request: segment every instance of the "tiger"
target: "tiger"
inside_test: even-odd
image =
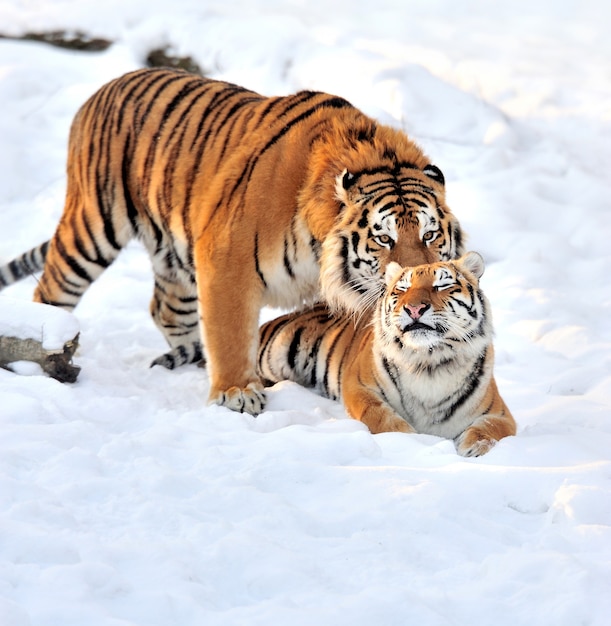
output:
[[[132,239],[140,240],[150,257],[155,278],[150,313],[170,348],[151,363],[172,369],[188,363],[206,365],[209,381],[208,402],[257,416],[265,405],[265,391],[256,367],[260,310],[267,305],[288,310],[322,299],[335,310],[367,311],[383,291],[383,271],[390,260],[406,265],[454,258],[462,253],[463,235],[459,222],[446,204],[444,174],[403,131],[376,122],[339,96],[309,90],[270,98],[236,85],[179,70],[155,68],[132,71],[102,86],[76,113],[69,134],[65,207],[53,237],[0,268],[0,289],[32,273],[42,272],[33,299],[72,311],[88,288]]]
[[[425,433],[454,440],[457,452],[466,457],[484,455],[499,439],[516,434],[516,422],[499,393],[493,374],[494,351],[490,304],[478,284],[484,270],[484,260],[477,252],[469,252],[456,260],[404,267],[393,261],[387,264],[385,272],[385,290],[370,318],[356,323],[352,315],[334,313],[323,303],[273,319],[261,326],[258,368],[267,385],[283,380],[290,380],[315,389],[334,400],[341,400],[349,416],[364,423],[374,435],[383,432]]]

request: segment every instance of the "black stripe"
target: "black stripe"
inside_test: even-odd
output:
[[[299,373],[301,384],[315,388],[320,388],[318,384],[318,377],[319,365],[324,368],[324,364],[319,357],[319,353],[322,345],[326,330],[333,326],[333,321],[326,306],[322,304],[317,304],[308,313],[306,318],[303,320],[305,324],[314,324],[319,326],[317,335],[309,350],[308,354],[302,359],[305,366],[304,371]],[[310,375],[309,381],[305,379],[308,364],[311,364]],[[273,339],[270,336],[268,343]],[[295,319],[293,315],[290,319]],[[284,321],[282,327],[286,324]]]
[[[123,95],[121,100],[122,106],[117,106],[117,132],[119,132],[123,124],[123,118],[127,110],[126,103],[140,98],[155,84],[164,78],[165,72],[159,72],[155,70],[139,70],[127,75],[124,80],[118,81],[123,89],[130,87]],[[142,87],[143,87],[141,92],[137,95],[134,94]]]
[[[55,265],[46,265],[46,271],[65,294],[71,295],[80,298],[83,291],[82,285],[71,280],[56,263]],[[76,291],[69,289],[68,286],[73,287]]]
[[[235,122],[236,113],[243,107],[259,100],[259,97],[248,97],[244,94],[250,93],[238,88],[228,93],[226,98],[219,99],[216,105],[217,110],[212,118],[210,115],[210,107],[208,107],[208,126],[204,138],[206,145],[209,145],[208,141],[212,136],[213,140],[212,143],[219,141],[223,141],[222,154],[226,146],[226,136],[220,137],[220,133],[225,127],[229,120]],[[235,96],[238,98],[229,108],[220,106]],[[216,160],[220,162],[220,158]]]
[[[159,140],[162,135],[165,125],[168,119],[164,112],[161,117],[161,121],[149,138],[149,147],[145,158],[142,175],[142,186],[145,190],[149,189],[151,183],[152,169],[152,165],[155,159],[156,152],[160,146]],[[153,108],[157,103],[159,96],[174,83],[178,81],[183,81],[190,76],[182,72],[178,74],[170,74],[157,88],[154,93],[149,95],[147,108],[138,116],[138,121],[141,128],[145,125],[146,120]]]
[[[318,357],[323,338],[321,334],[315,341],[309,353],[309,360],[313,365],[310,375],[310,386],[316,388],[318,379],[318,367],[319,361]]]
[[[82,226],[85,230],[94,249],[95,255],[94,259],[91,257],[85,247],[82,238],[77,236],[78,230],[76,223],[76,219],[72,219],[72,229],[75,236],[74,238],[75,248],[84,259],[91,263],[96,264],[104,269],[109,266],[111,262],[105,259],[102,254],[97,242],[86,213],[82,213]]]
[[[317,112],[326,108],[352,108],[352,105],[344,99],[337,97],[333,97],[328,100],[318,103],[305,111],[290,121],[277,133],[270,139],[268,141],[257,156],[257,160],[261,156],[272,146],[295,126],[304,120],[310,117]],[[247,177],[250,178],[250,173]],[[254,167],[253,165],[251,172]]]
[[[450,229],[450,237],[454,244],[455,256],[457,257],[462,254],[463,244],[463,234],[460,226],[457,224]]]
[[[360,236],[357,231],[353,231],[351,237],[351,241],[352,249],[357,258],[353,263],[354,267],[357,268],[360,266],[361,260],[358,253],[358,246],[360,242]]]
[[[132,156],[132,135],[128,130],[123,149],[123,158],[121,166],[121,181],[125,206],[126,206],[127,216],[132,228],[134,234],[138,234],[138,211],[133,201],[129,186],[129,167]]]
[[[93,278],[89,274],[66,249],[61,239],[57,237],[56,242],[56,249],[58,253],[69,267],[73,273],[89,283],[93,282]]]
[[[284,118],[294,109],[312,99],[327,96],[324,93],[305,90],[291,95],[271,98],[271,102],[264,108],[259,117],[259,124],[263,124],[266,117],[271,116],[274,123]],[[278,112],[274,111],[272,116],[272,112],[276,105],[283,105],[282,110]]]
[[[490,413],[490,411],[495,402],[495,398],[493,397],[488,406],[482,413],[481,411],[481,416],[484,416]],[[502,410],[501,415],[504,415],[504,411],[503,412]]]
[[[369,209],[365,208],[362,213],[357,225],[359,228],[363,228],[367,227],[368,223],[368,222],[367,218],[369,213]]]
[[[272,136],[262,148],[252,155],[240,175],[236,178],[236,182],[228,194],[231,198],[242,184],[247,186],[258,161],[268,149],[274,145],[286,134],[294,127],[317,112],[326,108],[342,108],[353,107],[346,100],[336,97],[331,97],[330,99],[320,102],[298,115],[283,126],[276,134]]]
[[[456,399],[439,422],[442,423],[450,419],[454,414],[471,396],[478,386],[479,386],[484,369],[487,353],[487,347],[482,354],[481,354],[463,383],[461,395]]]
[[[389,187],[395,190],[398,190],[400,186],[396,178],[389,174],[388,171],[380,170],[379,174],[388,174],[387,177],[382,178],[378,178],[370,182],[360,185],[360,188],[365,195],[373,195]],[[357,176],[361,176],[361,174],[357,174]]]
[[[206,105],[205,111],[198,113],[202,117],[194,134],[190,149],[193,150],[206,124],[212,125],[217,118],[222,114],[221,106],[228,100],[235,95],[242,96],[243,90],[234,86],[233,88],[228,86],[222,90],[217,91]],[[209,127],[198,147],[198,159],[194,162],[198,162],[204,149],[207,144],[207,140],[211,131]],[[215,117],[212,121],[209,116],[214,109],[220,109],[215,113]],[[214,86],[211,83],[209,87]]]
[[[110,110],[113,106],[116,110],[116,103],[119,99],[120,83],[120,79],[103,86],[86,104],[84,108],[77,115],[77,120],[80,116],[79,126],[84,129],[87,125],[91,125],[90,134],[91,140],[89,146],[89,163],[93,163],[93,156],[95,152],[99,147],[99,131],[98,127],[108,123],[110,116]]]
[[[373,176],[382,172],[391,176],[389,180],[393,180],[398,177],[402,169],[419,169],[413,163],[405,162],[399,162],[392,165],[382,165],[372,168],[365,168],[352,172],[356,178],[367,175]],[[375,184],[379,181],[375,181],[370,184]]]
[[[49,240],[45,242],[39,247],[39,249],[43,263],[46,259],[46,258],[51,241]]]
[[[104,110],[98,136],[99,143],[96,164],[97,173],[96,178],[98,180],[102,179],[102,186],[104,198],[104,202],[101,206],[105,220],[109,220],[115,206],[115,193],[116,193],[114,176],[109,175],[110,169],[112,162],[112,152],[114,144],[114,139],[112,135],[111,128],[112,119],[115,107],[113,97],[116,85],[116,83],[111,90],[112,94],[108,93],[110,104]]]
[[[47,299],[40,290],[40,294],[42,303],[46,304],[60,308],[64,308],[73,309],[74,305],[71,303],[66,303]]]
[[[167,302],[163,303],[165,304],[166,308],[176,315],[183,316],[190,315],[197,312],[197,308],[187,309],[180,309],[173,306]]]
[[[420,208],[426,208],[430,207],[430,205],[435,203],[435,199],[420,191],[412,187],[406,189],[402,188],[401,191],[401,197],[405,202],[409,203],[414,204]],[[419,198],[423,198],[424,200],[419,200]]]
[[[104,225],[104,231],[107,242],[116,250],[118,251],[122,248],[117,242],[112,222],[111,217],[105,210],[105,205],[101,187],[100,177],[96,175],[95,190],[96,188],[96,197],[101,219]]]
[[[341,387],[342,373],[346,362],[350,354],[350,350],[346,349],[343,354],[342,354],[337,367],[337,376],[338,382],[340,389],[340,396],[341,394]]]
[[[164,248],[163,243],[164,239],[163,234],[163,230],[158,226],[156,222],[151,215],[147,214],[148,222],[153,231],[153,236],[155,240],[155,248],[154,255],[158,255]]]
[[[194,165],[191,169],[185,183],[185,201],[182,210],[182,223],[185,224],[189,223],[188,215],[191,208],[191,199],[194,187],[199,171],[199,165],[203,161],[202,157],[206,149],[210,147],[208,141],[213,131],[213,127],[215,122],[220,116],[224,110],[222,106],[228,100],[236,95],[239,97],[246,91],[233,85],[228,84],[223,91],[220,91],[215,94],[207,105],[206,111],[200,113],[201,119],[191,143],[190,151],[194,150],[197,142],[199,142],[195,155],[191,158]],[[189,230],[186,235],[192,237],[188,240],[191,248],[193,244],[193,233]],[[213,116],[211,114],[214,109],[219,109]],[[205,134],[201,135],[206,126]]]
[[[172,99],[168,104],[163,114],[160,129],[161,130],[176,108],[185,101],[190,94],[201,87],[201,84],[199,80],[194,80],[185,82],[179,91],[174,95]],[[179,121],[184,118],[190,107],[187,107],[183,113]]]
[[[231,137],[236,127],[240,121],[244,122],[244,120],[237,116],[237,112],[245,106],[260,100],[260,97],[254,97],[246,98],[242,97],[239,102],[237,102],[230,108],[225,117],[219,124],[219,132],[222,128],[224,132],[222,148],[216,159],[218,164],[221,164],[231,140]],[[216,138],[218,140],[218,134]]]
[[[48,241],[12,260],[0,269],[0,286],[4,287],[42,270],[44,265],[47,250],[50,242]]]
[[[263,325],[260,330],[260,338],[258,359],[259,371],[262,371],[262,365],[265,356],[270,356],[268,346],[270,346],[276,335],[283,330],[285,324],[286,316],[278,318]],[[269,365],[270,358],[268,358],[267,360]]]
[[[16,281],[21,279],[28,275],[23,264],[20,260],[16,259],[11,261],[7,266],[14,280]]]
[[[309,243],[309,247],[317,262],[320,260],[321,245],[319,241],[317,240],[312,236]]]
[[[139,121],[143,126],[147,118],[154,106],[158,103],[158,99],[164,90],[165,90],[175,82],[191,77],[186,73],[182,72],[166,72],[161,73],[161,78],[164,79],[154,92],[147,97],[148,103],[141,115],[139,115]],[[153,86],[154,85],[149,85],[147,91]]]
[[[351,279],[350,272],[348,266],[348,262],[349,242],[347,237],[342,235],[340,239],[341,241],[341,259],[343,260],[342,273],[343,284],[349,284]]]
[[[393,383],[393,384],[398,390],[398,379],[396,371],[396,367],[390,363],[390,362],[386,357],[382,357],[382,363],[385,371]]]
[[[210,225],[212,218],[222,205],[226,208],[231,206],[244,208],[244,202],[229,202],[241,186],[243,196],[251,177],[260,158],[287,133],[291,131],[293,127],[317,112],[327,108],[352,108],[351,104],[341,98],[329,96],[327,100],[317,103],[289,121],[264,144],[264,146],[252,154],[239,174],[235,176],[235,182],[230,187],[230,180],[226,181],[225,189],[216,205],[210,213],[207,223],[203,225],[201,231],[205,231]],[[319,95],[307,92],[308,98]],[[238,219],[240,214],[236,212],[233,219]],[[296,102],[289,106],[288,110],[300,102]]]
[[[181,322],[177,325],[175,324],[173,325],[163,324],[164,329],[173,329],[174,332],[170,333],[172,337],[190,336],[195,328],[199,325],[199,322],[196,322],[188,324]]]
[[[285,269],[290,278],[294,280],[295,276],[293,270],[292,265],[288,257],[288,242],[285,238],[284,247],[284,254],[283,261]]]
[[[379,394],[385,403],[390,404],[389,400],[384,390],[383,385],[380,381],[376,371],[375,370],[372,372],[377,388]],[[359,374],[359,382],[364,386],[367,384],[363,381],[362,381]]]
[[[303,335],[304,327],[301,326],[297,328],[290,343],[289,348],[287,355],[287,359],[289,367],[294,370],[295,369],[296,359],[299,349],[302,333]]]
[[[333,360],[333,356],[339,341],[350,324],[353,323],[351,319],[347,319],[342,325],[335,336],[326,355],[325,362],[325,371],[322,383],[325,393],[330,397],[335,397],[329,393],[328,383],[330,370]],[[341,394],[341,383],[338,378],[339,391]]]
[[[467,311],[471,317],[476,317],[477,314],[474,315],[472,311],[472,306],[469,305],[461,300],[454,297],[448,300],[448,304],[450,307],[453,313],[458,312],[455,306],[461,307]]]
[[[255,268],[257,273],[265,288],[268,286],[264,276],[261,270],[259,265],[258,244],[258,234],[255,234],[254,245],[254,250]]]
[[[376,202],[380,202],[384,201],[387,197],[392,196],[396,198],[401,197],[401,189],[397,184],[386,183],[382,185],[377,189],[367,193],[367,195],[374,199]]]
[[[94,240],[93,243],[98,254],[95,258],[92,258],[87,251],[81,238],[75,233],[74,243],[76,250],[83,259],[88,262],[100,266],[98,267],[107,268],[110,264],[110,262],[100,256],[99,251],[97,245]],[[88,223],[85,221],[86,225]]]
[[[382,357],[382,362],[384,369],[391,381],[393,385],[398,392],[401,403],[401,415],[405,416],[409,416],[410,414],[405,405],[403,392],[400,383],[400,374],[396,365],[390,362],[386,357]]]
[[[202,98],[208,97],[209,85],[200,81],[191,91],[198,90],[185,107],[174,126],[174,132],[183,125],[185,129],[188,127],[189,122],[193,120],[195,116],[200,117],[198,110],[193,116],[193,110],[199,103]],[[168,147],[174,135],[173,133],[168,133],[167,138],[163,147],[164,148]],[[205,116],[201,116],[200,123],[201,125]]]
[[[192,353],[191,362],[202,361],[204,357],[202,346],[200,342],[192,342]]]

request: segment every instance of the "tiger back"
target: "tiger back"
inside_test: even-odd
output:
[[[262,326],[258,364],[262,377],[270,382],[288,379],[317,389],[328,397],[342,400],[349,415],[365,423],[372,433],[396,431],[426,433],[453,439],[461,456],[484,455],[499,439],[516,433],[515,421],[499,393],[493,375],[494,356],[490,307],[478,283],[485,267],[480,255],[470,252],[457,260],[405,268],[390,262],[385,273],[386,290],[370,320],[357,322],[349,315],[333,315],[325,305],[285,315]]]
[[[359,311],[370,309],[381,293],[385,266],[392,261],[407,265],[454,258],[462,252],[462,229],[446,204],[443,174],[405,133],[376,123],[341,97],[309,90],[281,97],[266,97],[242,87],[175,70],[146,68],[122,76],[101,87],[78,111],[71,128],[68,150],[66,202],[59,224],[51,240],[0,268],[0,288],[42,268],[34,299],[71,310],[132,237],[140,240],[150,255],[154,273],[154,291],[149,311],[170,347],[152,363],[171,368],[205,359],[210,381],[209,402],[257,415],[266,401],[256,365],[259,311],[265,305],[293,308],[323,298],[336,310]]]

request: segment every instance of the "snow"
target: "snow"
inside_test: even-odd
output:
[[[160,0],[94,3],[81,0],[5,0],[0,6],[1,31],[15,36],[28,30],[75,29],[117,41],[104,53],[75,53],[29,42],[0,39],[0,258],[7,260],[50,237],[62,211],[67,131],[76,109],[103,82],[141,65],[150,48],[171,44],[179,54],[190,54],[210,74],[272,95],[309,87],[339,94],[382,121],[402,127],[425,148],[446,175],[449,203],[469,234],[468,248],[481,252],[488,265],[482,283],[495,313],[496,381],[518,424],[518,433],[479,459],[461,459],[449,441],[426,435],[370,434],[337,404],[286,381],[270,389],[268,409],[256,419],[206,405],[206,372],[192,365],[172,372],[147,365],[166,348],[147,311],[153,281],[148,259],[138,244],[130,245],[86,295],[77,310],[81,346],[75,360],[83,368],[76,385],[0,371],[0,626],[322,625],[446,626],[607,625],[611,611],[611,246],[611,80],[610,7],[595,0],[516,0],[511,3],[382,0],[370,2],[176,0],[168,7]],[[36,284],[31,279],[5,290],[3,297],[29,300]]]
[[[77,319],[74,315],[57,307],[0,296],[0,337],[13,337],[21,339],[32,339],[39,342],[45,350],[61,350],[66,342],[74,339],[79,332],[79,327]]]

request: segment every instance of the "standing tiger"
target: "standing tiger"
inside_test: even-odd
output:
[[[478,284],[484,269],[483,259],[476,252],[469,252],[458,260],[403,268],[395,262],[388,263],[385,273],[386,291],[376,307],[371,324],[362,319],[357,324],[349,314],[334,315],[322,304],[277,318],[262,326],[258,365],[263,378],[270,382],[288,379],[317,389],[333,399],[342,399],[349,415],[367,425],[372,433],[394,431],[426,433],[454,439],[459,453],[465,456],[483,455],[501,438],[515,434],[517,425],[499,393],[493,375],[492,325],[488,302]]]
[[[52,239],[0,268],[0,288],[34,272],[43,271],[33,299],[72,310],[93,281],[109,266],[132,237],[140,239],[151,257],[155,281],[150,313],[171,348],[152,363],[171,368],[206,357],[210,380],[209,401],[256,415],[266,402],[256,366],[259,311],[264,305],[294,307],[323,297],[333,308],[356,312],[370,308],[383,289],[383,271],[390,260],[406,265],[455,258],[462,250],[462,231],[446,204],[443,174],[404,133],[373,121],[340,97],[306,90],[286,97],[265,97],[235,85],[169,69],[146,69],[129,73],[105,85],[82,106],[72,124],[68,149],[66,202],[63,214]]]

